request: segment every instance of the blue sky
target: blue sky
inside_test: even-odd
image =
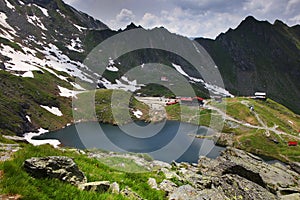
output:
[[[226,31],[230,28],[235,28],[246,16],[251,15],[260,20],[267,20],[272,23],[277,19],[281,20],[291,26],[296,24],[300,24],[300,0],[63,0],[67,3],[79,10],[83,11],[107,24],[112,29],[116,29],[123,28],[131,22],[141,25],[145,28],[150,28],[163,26],[172,32],[191,37],[203,37],[214,38],[222,32]]]

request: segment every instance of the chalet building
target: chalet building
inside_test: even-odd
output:
[[[255,94],[255,99],[264,100],[268,99],[267,98],[267,96],[265,92],[255,92],[254,96]]]

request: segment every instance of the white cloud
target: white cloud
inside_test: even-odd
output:
[[[134,20],[135,16],[132,11],[127,9],[123,8],[120,13],[116,16],[116,21],[121,22],[126,22],[124,23],[132,22]]]
[[[159,19],[156,15],[149,13],[145,13],[140,23],[141,23],[146,26],[149,27],[153,26],[157,26],[160,20]]]
[[[172,32],[191,37],[205,37],[214,38],[222,32],[226,31],[230,28],[234,28],[247,16],[251,15],[260,20],[267,20],[272,23],[277,19],[281,20],[290,25],[294,25],[299,22],[300,0],[271,0],[267,1],[259,0],[232,0],[228,1],[218,0],[153,0],[149,1],[129,0],[102,1],[90,0],[65,0],[68,2],[81,2],[72,4],[80,9],[94,10],[94,12],[87,11],[90,14],[94,14],[94,16],[107,24],[111,28],[117,30],[121,28],[125,28],[132,20],[136,25],[141,25],[146,28],[150,28],[163,26]]]
[[[231,24],[235,24],[233,25],[236,26],[240,23],[240,18],[232,14],[226,13],[216,13],[208,11],[197,15],[191,13],[187,10],[184,10],[178,7],[177,7],[170,11],[163,10],[157,15],[150,13],[145,13],[141,20],[136,22],[146,28],[151,28],[159,26],[163,26],[169,30],[169,31],[191,37],[215,37],[222,32],[226,31]]]
[[[298,15],[293,17],[288,19],[288,20],[294,24],[300,24],[300,14]]]

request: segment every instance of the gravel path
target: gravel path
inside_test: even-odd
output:
[[[207,109],[215,110],[216,111],[226,120],[232,121],[246,127],[251,128],[262,130],[265,130],[267,136],[270,135],[270,131],[271,131],[280,136],[281,135],[285,135],[298,140],[300,139],[298,136],[296,136],[286,133],[282,131],[277,130],[278,126],[270,127],[267,126],[255,111],[252,111],[254,114],[256,118],[261,125],[262,126],[252,125],[236,119],[228,115],[223,111],[218,108],[214,107],[215,106],[208,105],[209,101],[207,101],[204,106]],[[248,107],[249,107],[246,101],[240,102]]]

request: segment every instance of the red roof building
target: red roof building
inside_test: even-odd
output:
[[[298,142],[296,141],[289,141],[288,144],[288,146],[297,146],[298,144]]]

